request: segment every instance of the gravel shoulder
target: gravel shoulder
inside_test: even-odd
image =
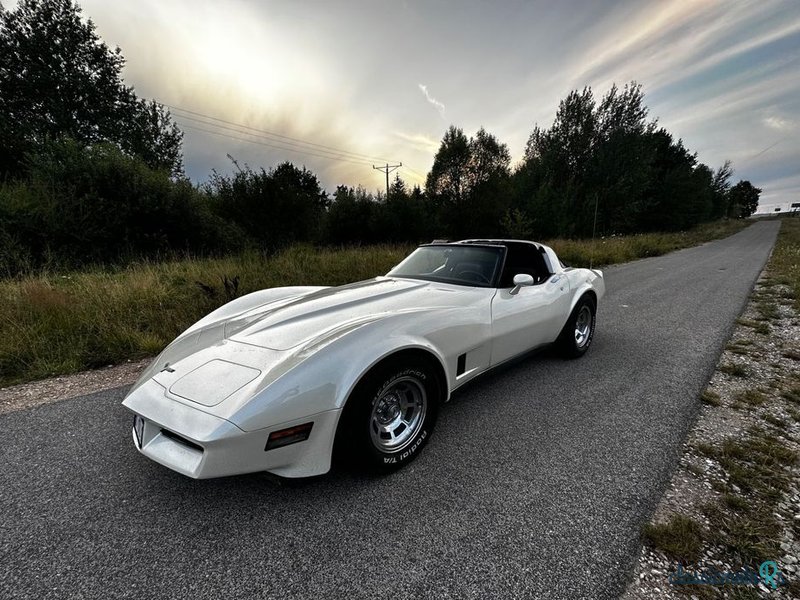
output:
[[[677,467],[649,522],[643,529],[644,542],[623,600],[726,598],[800,598],[800,468],[800,320],[791,287],[777,283],[769,266],[763,271],[703,394],[700,412],[681,449]],[[761,581],[745,585],[673,584],[679,565],[686,572],[704,574],[745,572],[756,573],[764,561],[774,561],[785,581],[775,589]]]
[[[136,361],[130,361],[121,365],[110,366],[100,369],[82,372],[72,375],[55,377],[18,385],[0,388],[0,414],[4,414],[106,390],[133,384],[153,358]]]

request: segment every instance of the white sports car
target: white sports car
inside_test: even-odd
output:
[[[123,404],[134,412],[133,441],[142,454],[186,476],[202,478],[266,471],[285,477],[304,477],[327,473],[334,457],[344,457],[374,471],[391,471],[411,461],[430,439],[440,406],[455,389],[489,369],[536,348],[556,342],[568,357],[582,356],[592,343],[597,306],[605,291],[602,271],[564,267],[550,247],[531,242],[508,240],[471,240],[421,245],[385,276],[338,287],[286,287],[262,290],[234,300],[197,322],[168,346],[131,389]]]

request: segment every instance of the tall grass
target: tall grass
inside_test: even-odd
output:
[[[792,217],[782,219],[781,231],[770,261],[770,272],[777,282],[788,286],[789,290],[784,294],[787,299],[793,300],[795,309],[800,311],[800,218]]]
[[[590,260],[594,266],[615,264],[647,257],[662,255],[675,250],[700,244],[711,240],[729,236],[751,223],[741,220],[723,220],[702,225],[687,231],[670,233],[652,233],[602,238],[594,240],[573,240],[555,239],[548,242],[566,265],[588,267]]]
[[[411,245],[381,245],[347,249],[317,249],[307,246],[295,246],[270,257],[249,253],[218,259],[189,259],[157,263],[142,262],[117,270],[100,270],[67,274],[38,274],[0,282],[0,386],[73,372],[153,355],[193,322],[234,296],[269,287],[291,285],[337,285],[384,274],[410,251]],[[659,254],[730,234],[744,226],[740,220],[709,225],[688,232],[669,234],[649,234],[592,241],[553,240],[551,244],[566,263],[576,266],[588,265],[591,255],[595,265],[611,264]]]

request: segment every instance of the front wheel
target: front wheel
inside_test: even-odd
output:
[[[558,342],[563,355],[568,358],[577,358],[583,356],[588,350],[593,339],[596,320],[596,304],[591,296],[583,296],[578,302],[567,321],[560,335]]]
[[[337,447],[339,459],[357,463],[372,472],[387,473],[398,469],[408,463],[416,457],[430,438],[437,418],[441,392],[435,371],[421,360],[407,363],[394,362],[378,367],[370,373],[358,384],[345,408],[338,434]]]

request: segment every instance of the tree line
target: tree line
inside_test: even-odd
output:
[[[712,170],[648,115],[642,88],[635,83],[613,88],[598,100],[590,88],[573,91],[562,100],[550,128],[533,127],[522,161],[512,166],[508,146],[482,128],[470,137],[453,125],[445,133],[423,186],[411,187],[396,177],[386,194],[342,185],[329,194],[312,171],[286,162],[270,169],[254,169],[234,162],[233,174],[212,173],[207,181],[195,186],[182,174],[182,134],[163,105],[138,97],[120,76],[125,61],[119,49],[108,48],[72,0],[22,0],[12,12],[0,8],[0,275],[8,276],[46,266],[69,267],[182,254],[216,254],[256,248],[272,251],[293,243],[339,244],[424,241],[434,237],[502,236],[537,239],[683,229],[702,222],[727,217],[745,217],[755,212],[760,190],[745,180],[733,184],[730,162]]]

